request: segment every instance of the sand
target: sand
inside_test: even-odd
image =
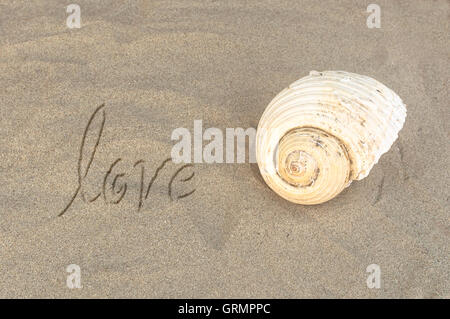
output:
[[[65,4],[58,0],[5,1],[0,4],[0,137],[0,297],[87,298],[101,297],[178,298],[449,298],[449,111],[448,106],[449,1],[377,1],[381,8],[381,29],[368,29],[365,1],[81,1],[81,29],[67,29]],[[311,70],[344,70],[374,77],[398,93],[408,107],[408,117],[397,141],[365,179],[354,183],[332,201],[316,206],[299,206],[283,200],[265,185],[255,164],[198,164],[185,168],[170,181],[183,164],[165,163],[140,206],[141,172],[146,186],[165,159],[171,156],[171,131],[182,126],[192,130],[194,120],[202,119],[204,128],[256,127],[264,108],[279,91]],[[58,217],[77,190],[80,144],[90,116],[101,104],[105,104],[94,119],[87,143],[92,147],[104,119],[101,138],[83,185],[84,199],[79,193],[67,211]],[[80,265],[82,289],[68,289],[66,267],[71,264]],[[377,263],[381,270],[381,289],[368,289],[366,266]],[[107,180],[107,188],[118,173],[116,193],[102,192],[103,180],[111,164],[120,159]],[[120,197],[125,182],[128,187],[120,203],[114,204]],[[84,170],[88,162],[85,155],[82,164]]]

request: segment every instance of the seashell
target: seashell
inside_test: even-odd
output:
[[[399,96],[381,83],[369,77],[341,71],[329,71],[321,72],[311,71],[310,75],[296,81],[276,96],[264,111],[259,123],[256,136],[256,155],[259,168],[266,183],[280,196],[294,203],[312,205],[325,202],[335,197],[354,180],[360,180],[367,176],[382,154],[388,151],[397,138],[406,118],[406,108]]]

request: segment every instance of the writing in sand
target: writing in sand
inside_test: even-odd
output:
[[[89,173],[91,173],[91,167],[101,139],[106,120],[105,104],[101,104],[92,114],[88,122],[83,135],[79,152],[77,171],[78,179],[78,185],[69,202],[58,216],[64,215],[79,196],[85,203],[91,203],[97,200],[102,200],[107,204],[119,204],[124,198],[127,192],[127,184],[124,180],[126,174],[122,172],[120,173],[113,173],[115,168],[122,160],[122,158],[118,158],[111,163],[105,170],[103,176],[103,180],[96,194],[89,196],[85,190],[86,180]],[[149,196],[151,187],[157,179],[162,170],[167,169],[168,163],[172,161],[170,157],[160,163],[147,183],[145,181],[145,161],[141,159],[135,162],[131,169],[139,169],[140,177],[136,204],[138,212],[142,207],[144,202]],[[169,200],[171,201],[187,197],[195,192],[195,188],[176,196],[173,191],[174,183],[179,182],[185,183],[191,181],[195,174],[192,164],[186,164],[176,169],[168,182],[168,190],[167,195]],[[88,139],[93,141],[93,143],[87,143]]]

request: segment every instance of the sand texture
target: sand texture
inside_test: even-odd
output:
[[[449,148],[449,2],[444,0],[408,1],[377,1],[381,8],[381,29],[367,28],[366,1],[301,1],[271,0],[227,1],[159,0],[118,1],[50,0],[21,1],[3,0],[0,5],[0,297],[89,298],[99,297],[164,298],[256,297],[261,298],[450,298]],[[163,161],[171,156],[171,131],[182,126],[192,131],[194,120],[202,120],[204,128],[256,127],[263,111],[275,94],[312,70],[342,70],[371,76],[395,91],[407,105],[407,119],[398,139],[365,179],[354,183],[333,200],[317,206],[301,206],[285,201],[268,188],[260,176],[257,164],[195,164],[190,167]],[[66,5],[77,2],[81,8],[81,29],[69,29],[66,25]],[[82,289],[68,289],[66,266],[77,263],[81,269]],[[381,289],[368,289],[366,266],[377,263],[381,269]],[[99,106],[86,138],[86,147],[80,161],[80,145],[90,117]],[[80,176],[87,172],[82,189],[62,216],[58,216],[77,191]],[[147,196],[141,194],[142,184],[148,185],[157,172]],[[101,132],[92,162],[88,158]]]

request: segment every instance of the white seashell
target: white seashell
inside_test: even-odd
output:
[[[382,154],[386,153],[397,138],[406,118],[406,108],[399,96],[379,82],[369,77],[341,71],[329,71],[321,72],[311,71],[310,75],[300,79],[278,94],[270,103],[261,117],[256,134],[256,155],[260,171],[267,184],[278,194],[284,198],[295,203],[309,205],[322,203],[335,197],[354,180],[359,180],[367,176]]]

